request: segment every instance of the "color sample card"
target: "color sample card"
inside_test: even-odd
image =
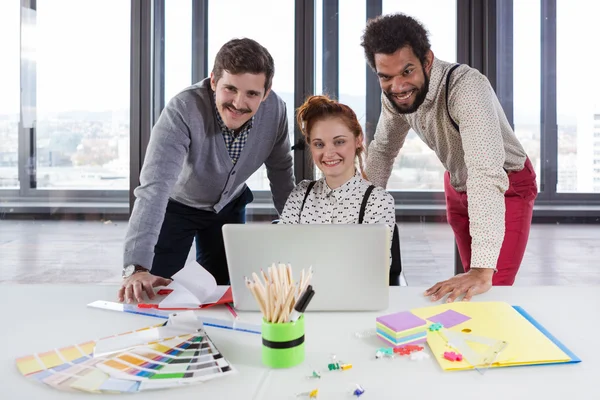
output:
[[[207,336],[203,334],[194,336],[182,342],[176,339],[146,346],[142,346],[120,354],[99,364],[98,367],[112,377],[139,381],[152,380],[182,380],[178,383],[207,380],[233,371],[232,367],[214,346]]]
[[[94,349],[97,341],[92,341],[22,357],[16,360],[17,367],[21,374],[32,380],[63,391],[97,393],[128,393],[179,386],[183,383],[192,383],[205,381],[233,373],[234,369],[218,350],[203,330],[192,335],[185,335],[144,345],[106,356],[94,357]],[[125,332],[123,335],[137,332]]]

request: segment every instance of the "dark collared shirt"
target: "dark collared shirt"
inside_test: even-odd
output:
[[[254,116],[248,121],[244,125],[239,133],[234,133],[236,132],[226,126],[217,108],[215,99],[214,103],[214,109],[217,120],[222,132],[228,152],[234,164],[237,162],[246,143],[249,131],[252,127],[254,120]]]

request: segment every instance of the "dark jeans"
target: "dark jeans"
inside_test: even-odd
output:
[[[168,203],[164,220],[154,252],[155,253],[151,272],[155,275],[170,278],[184,266],[194,239],[196,237],[196,261],[214,276],[218,285],[229,285],[229,277],[221,227],[225,224],[245,223],[245,208],[253,199],[253,195],[250,189],[246,188],[239,197],[233,200],[218,213],[200,210],[193,208],[171,200]]]

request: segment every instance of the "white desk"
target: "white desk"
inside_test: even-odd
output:
[[[545,399],[565,398],[597,399],[600,373],[600,341],[598,335],[600,308],[600,287],[499,287],[477,298],[473,301],[504,301],[521,306],[584,361],[578,364],[490,369],[484,376],[475,371],[442,372],[435,360],[411,361],[405,357],[375,360],[374,351],[383,344],[376,338],[357,339],[354,333],[374,328],[375,317],[385,312],[361,313],[309,313],[306,317],[306,362],[301,366],[286,370],[267,370],[261,366],[260,336],[207,327],[207,331],[217,346],[239,372],[234,375],[203,384],[165,391],[150,391],[138,396],[145,399],[216,399],[298,399],[295,394],[319,388],[319,399],[351,399],[355,383],[361,384],[366,390],[360,400],[413,398],[436,399]],[[0,300],[4,310],[0,370],[2,399],[88,399],[115,396],[62,392],[22,377],[15,366],[15,358],[30,354],[151,325],[161,320],[150,317],[87,308],[86,304],[96,300],[115,300],[116,288],[112,286],[88,285],[12,285],[0,285]],[[424,288],[396,287],[391,289],[390,312],[431,305],[421,294]],[[333,352],[340,360],[354,364],[352,370],[329,372],[326,367]],[[213,317],[231,318],[225,309],[203,311]],[[240,313],[240,318],[258,323],[260,319],[259,313]],[[322,371],[322,379],[307,379],[313,367]]]

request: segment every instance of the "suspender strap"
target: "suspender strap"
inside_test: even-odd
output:
[[[452,67],[451,68],[447,74],[446,79],[446,107],[448,115],[449,118],[454,127],[457,131],[459,131],[459,127],[455,121],[452,118],[449,111],[448,102],[448,97],[449,87],[450,77],[452,73],[460,64],[457,64]]]
[[[366,191],[362,202],[359,214],[359,224],[363,224],[364,215],[369,196],[376,186],[370,185]],[[301,214],[303,210],[306,200],[309,194],[316,182],[317,181],[311,181],[308,186],[301,206],[299,211],[298,220],[300,223]]]
[[[301,214],[303,210],[306,200],[309,194],[316,182],[317,181],[311,181],[308,186],[299,211],[298,218],[298,222],[300,222]]]
[[[364,215],[369,196],[375,187],[376,186],[372,185],[370,186],[369,186],[364,195],[360,210],[359,217],[359,222],[357,223],[361,224],[363,223]]]

